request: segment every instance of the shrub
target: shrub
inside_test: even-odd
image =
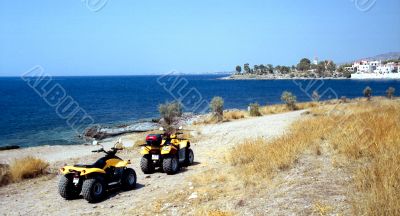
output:
[[[223,119],[223,109],[224,101],[221,97],[217,96],[215,96],[211,101],[210,106],[213,116],[213,117],[217,119],[217,121],[222,121]]]
[[[320,98],[320,97],[317,91],[315,91],[317,90],[313,91],[312,96],[312,100],[316,102],[318,102]]]
[[[367,97],[368,100],[370,100],[372,95],[372,90],[368,85],[363,91],[364,96]]]
[[[296,106],[295,104],[296,102],[296,96],[291,93],[292,92],[284,91],[281,96],[282,103],[283,102],[284,102],[290,110],[295,110]]]
[[[9,165],[5,164],[0,164],[0,186],[8,184],[11,182],[12,182],[12,177],[10,171]]]
[[[166,126],[170,126],[174,122],[175,118],[180,117],[182,114],[182,107],[180,103],[181,102],[175,101],[173,102],[162,104],[159,105],[159,110],[160,114],[164,121],[165,125]]]
[[[47,169],[50,165],[48,163],[40,159],[29,156],[24,158],[13,160],[10,165],[6,165],[2,164],[0,167],[0,186],[3,185],[8,184],[12,182],[18,182],[24,179],[30,178],[34,178],[41,175],[48,173]]]
[[[392,99],[394,95],[395,91],[395,88],[391,87],[389,87],[386,91],[386,96],[390,99]]]
[[[261,116],[260,110],[259,109],[260,107],[258,103],[252,103],[249,105],[250,111],[249,109],[250,115],[251,116]]]
[[[240,110],[231,110],[233,111],[228,111],[223,113],[223,118],[226,120],[233,120],[240,119],[245,117],[245,112]]]
[[[342,96],[340,99],[342,103],[347,103],[347,97],[346,96]]]

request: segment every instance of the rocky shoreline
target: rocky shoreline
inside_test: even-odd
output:
[[[81,138],[88,139],[92,139],[101,140],[112,137],[118,136],[129,133],[136,133],[145,132],[157,129],[162,126],[162,119],[155,119],[151,120],[144,120],[136,122],[131,124],[127,124],[112,126],[99,126],[97,125],[86,129]],[[179,126],[183,126],[191,124],[203,115],[191,113],[183,113],[182,116],[177,119],[174,123],[174,125]]]

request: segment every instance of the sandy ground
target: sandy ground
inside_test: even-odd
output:
[[[57,191],[57,183],[60,176],[52,175],[5,186],[0,188],[0,214],[5,215],[112,215],[133,214],[140,215],[144,213],[136,210],[146,205],[153,205],[156,199],[173,192],[179,188],[187,185],[186,179],[189,177],[211,168],[220,168],[224,166],[221,162],[221,153],[232,147],[243,139],[260,137],[271,138],[283,134],[291,123],[300,118],[303,111],[294,112],[244,119],[213,125],[195,126],[191,132],[194,136],[192,144],[195,155],[195,165],[189,167],[174,175],[168,175],[159,172],[149,175],[144,175],[139,168],[139,149],[125,150],[118,155],[125,159],[131,159],[132,163],[131,167],[135,169],[138,176],[138,184],[136,189],[131,191],[122,191],[116,190],[111,192],[109,198],[102,202],[95,204],[90,204],[81,199],[66,201],[61,198]],[[53,147],[41,147],[6,151],[0,152],[0,161],[8,161],[12,158],[16,158],[28,155],[39,156],[46,159],[55,167],[65,164],[94,161],[99,155],[89,152],[97,146],[55,146]],[[264,194],[263,199],[260,193],[252,199],[261,199],[261,202],[265,202],[265,207],[259,207],[259,211],[252,213],[259,214],[280,214],[279,202],[275,202],[276,206],[268,205],[268,199],[282,199],[281,205],[284,201],[284,197],[278,197],[278,193]],[[305,192],[315,185],[297,186],[287,181],[286,189],[288,194],[293,192],[293,199]],[[313,164],[315,161],[304,161],[296,171],[283,174],[280,178],[301,177],[307,164]],[[331,191],[338,200],[343,200],[341,191],[335,192],[335,188],[326,188]],[[320,169],[328,169],[321,173],[316,176],[329,174],[331,168],[324,168],[324,159],[317,159],[322,160]],[[106,148],[110,147],[117,138],[103,142]],[[133,142],[131,135],[121,137],[126,142]],[[247,208],[254,208],[250,205],[242,209],[245,213]],[[300,203],[302,198],[297,197]],[[325,193],[321,193],[322,199]],[[297,212],[289,212],[295,214]]]

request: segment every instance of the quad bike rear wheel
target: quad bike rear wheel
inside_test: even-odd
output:
[[[150,155],[146,155],[142,157],[140,163],[141,170],[142,170],[144,174],[149,174],[153,173],[155,168],[153,162],[150,157]]]
[[[103,178],[99,177],[94,177],[96,178],[92,178],[86,179],[83,183],[82,190],[82,194],[85,199],[89,202],[92,203],[100,201],[104,198],[106,191],[106,186],[104,181]]]
[[[170,156],[172,157],[168,157],[163,160],[163,171],[168,174],[174,174],[178,172],[179,170],[179,162],[177,157],[175,156]]]
[[[123,173],[121,181],[122,188],[125,190],[130,190],[134,188],[135,188],[136,184],[137,178],[136,174],[134,170],[130,168],[126,168]]]
[[[59,194],[65,199],[69,200],[74,199],[79,197],[80,190],[76,189],[73,182],[72,175],[62,175],[59,181],[58,188]]]

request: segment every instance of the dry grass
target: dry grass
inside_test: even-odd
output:
[[[48,173],[47,169],[49,166],[49,164],[40,159],[28,156],[28,157],[23,158],[19,159],[15,159],[10,165],[9,167],[5,168],[3,167],[1,175],[2,182],[4,185],[10,183],[14,182],[18,182],[24,179],[33,178],[43,175]]]
[[[361,102],[346,106],[342,105],[332,106],[317,110],[318,115],[295,123],[290,129],[290,133],[269,142],[262,139],[249,140],[234,148],[229,157],[230,163],[238,169],[237,175],[248,185],[258,185],[261,179],[271,178],[277,172],[290,167],[305,150],[314,148],[318,154],[318,144],[325,139],[335,151],[337,155],[343,155],[346,161],[342,162],[354,175],[354,184],[359,194],[353,200],[354,213],[358,215],[400,215],[400,124],[400,105],[399,101],[380,100],[373,102]]]
[[[264,106],[260,108],[260,111],[263,115],[274,114],[282,113],[291,111],[286,104],[279,104],[275,105],[272,105]],[[321,105],[320,103],[316,102],[304,102],[300,103],[296,103],[295,108],[295,110],[301,110],[310,108],[315,107]]]
[[[243,110],[227,110],[223,112],[223,122],[227,122],[229,121],[236,120],[248,117],[248,112],[247,112]],[[219,122],[217,118],[215,116],[209,115],[210,116],[205,116],[201,119],[198,121],[194,122],[194,125],[211,124],[215,124]]]
[[[240,110],[234,110],[230,111],[225,111],[223,115],[224,120],[226,121],[235,120],[243,118],[247,115],[247,112]]]
[[[311,146],[316,146],[322,138],[321,135],[325,133],[326,129],[324,126],[324,119],[306,119],[293,124],[289,130],[291,132],[273,140],[267,141],[261,138],[252,140],[248,140],[234,148],[229,155],[228,159],[231,164],[236,167],[239,172],[236,174],[244,181],[246,185],[254,185],[258,184],[260,180],[271,177],[278,171],[286,169],[292,165],[300,155],[303,152]]]

